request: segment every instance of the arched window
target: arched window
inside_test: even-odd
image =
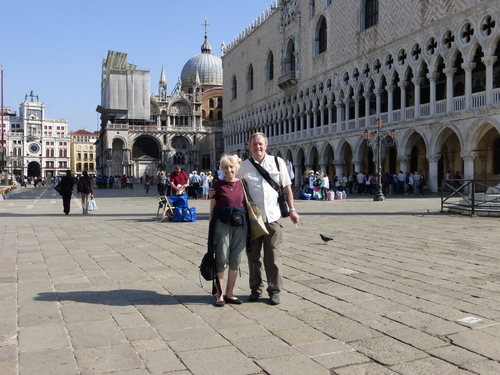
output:
[[[212,97],[209,101],[209,108],[214,108],[214,100]]]
[[[211,110],[209,112],[209,119],[212,120],[214,119],[214,112],[215,111]]]
[[[247,72],[247,91],[252,91],[253,89],[253,80],[254,76],[253,71],[253,66],[251,63],[250,65]]]
[[[222,102],[223,104],[222,99],[222,97],[218,97],[220,98],[217,98],[217,108],[222,108]]]
[[[285,61],[285,73],[292,72],[296,71],[295,70],[295,47],[294,40],[290,39],[287,46]]]
[[[186,163],[186,161],[185,154],[182,152],[176,152],[173,157],[173,164],[177,165],[181,165]]]
[[[378,11],[379,7],[378,4],[378,0],[364,0],[364,7],[363,11],[364,15],[364,28],[361,29],[366,29],[378,23]]]
[[[316,55],[318,55],[326,51],[327,47],[327,26],[326,19],[322,16],[318,23],[315,38],[315,49]]]
[[[272,52],[269,52],[266,63],[266,81],[268,81],[273,80],[274,76],[274,57]]]
[[[232,99],[236,99],[237,95],[237,80],[235,76],[233,76],[231,88],[231,97]]]

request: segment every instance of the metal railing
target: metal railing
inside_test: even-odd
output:
[[[447,211],[456,212],[473,216],[483,213],[493,213],[497,216],[500,216],[500,180],[474,179],[454,179],[447,181],[443,180],[441,187],[441,212]]]

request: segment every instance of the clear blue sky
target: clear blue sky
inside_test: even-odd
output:
[[[4,106],[12,108],[18,114],[20,104],[32,89],[45,104],[46,118],[68,119],[70,131],[85,128],[90,131],[99,130],[99,119],[95,109],[100,103],[100,89],[102,62],[109,50],[127,53],[129,62],[151,72],[151,92],[156,92],[162,65],[165,69],[169,92],[173,89],[184,65],[189,59],[199,53],[204,40],[204,29],[201,25],[206,17],[211,26],[208,30],[209,41],[212,46],[212,53],[220,56],[221,40],[228,44],[267,8],[272,4],[272,0],[147,0],[136,1],[126,0],[88,0],[84,1],[64,0],[10,0],[2,3],[2,19],[0,23],[0,34],[3,40],[0,61],[4,66]]]

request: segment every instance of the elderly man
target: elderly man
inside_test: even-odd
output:
[[[257,169],[254,163],[259,165],[268,172],[270,176],[276,183],[281,184],[286,195],[290,212],[289,217],[294,224],[298,223],[300,218],[294,207],[294,202],[290,178],[284,160],[266,154],[268,143],[266,136],[262,133],[255,133],[250,137],[249,144],[252,158],[244,161],[238,170],[237,177],[245,181],[247,186],[250,199],[256,203],[260,210],[269,234],[254,239],[250,245],[250,249],[247,253],[249,266],[249,279],[251,294],[249,298],[249,302],[257,302],[262,294],[264,286],[261,271],[262,266],[261,259],[261,253],[263,247],[263,261],[268,284],[267,291],[272,306],[280,304],[280,293],[283,286],[281,245],[282,241],[282,226],[279,220],[281,216],[280,208],[277,202],[278,193],[266,180]]]

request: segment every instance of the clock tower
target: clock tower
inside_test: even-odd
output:
[[[10,173],[14,175],[22,175],[30,177],[45,177],[50,181],[51,177],[63,174],[70,166],[70,149],[67,120],[61,119],[45,119],[45,105],[32,90],[30,94],[25,96],[25,100],[21,104],[19,110],[19,116],[10,116],[7,125],[8,133],[7,148],[11,161],[9,168]]]

